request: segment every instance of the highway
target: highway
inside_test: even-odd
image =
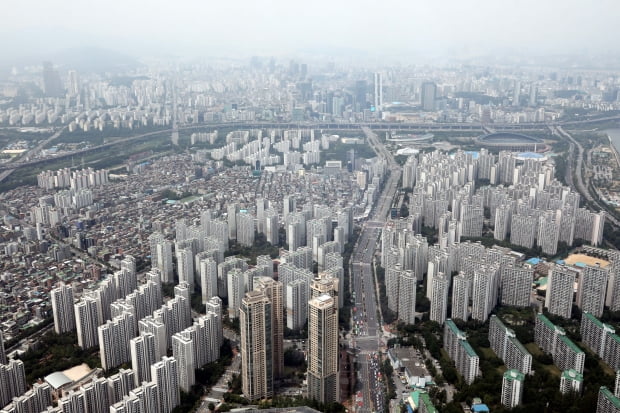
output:
[[[386,161],[388,165],[389,175],[382,188],[381,193],[367,222],[364,223],[352,256],[352,290],[355,298],[352,318],[351,347],[358,349],[356,363],[361,367],[358,373],[358,391],[362,391],[363,401],[362,406],[356,406],[356,411],[366,413],[377,411],[383,411],[390,401],[385,401],[385,393],[383,384],[380,379],[379,367],[381,362],[374,360],[381,343],[382,333],[381,322],[378,318],[376,291],[372,266],[375,253],[379,245],[379,236],[388,216],[401,174],[401,169],[373,131],[368,128],[363,128],[369,143],[378,156]]]
[[[569,146],[569,153],[567,159],[566,181],[569,186],[578,192],[590,202],[598,206],[601,210],[606,211],[608,208],[592,196],[583,180],[586,172],[584,169],[583,164],[584,149],[582,145],[560,126],[556,126],[555,129],[556,134],[568,140]],[[620,222],[614,216],[609,213],[608,212],[604,218],[616,227],[620,227]],[[572,166],[573,164],[572,159],[576,158],[574,171]],[[575,158],[574,150],[575,146],[577,149],[577,154]],[[576,178],[576,183],[573,179],[573,171]],[[551,128],[552,132],[554,131],[552,126]]]
[[[42,141],[35,147],[22,154],[20,158],[24,160],[21,164],[28,162],[32,158],[39,154],[41,150],[51,142],[60,136],[62,132],[67,128],[65,126],[57,131],[52,135],[46,139]],[[17,159],[17,157],[0,166],[8,168],[0,172],[0,183],[2,182],[16,170],[19,166],[12,167],[14,165],[18,165],[19,163],[13,161]]]
[[[131,142],[145,137],[172,133],[176,138],[181,130],[229,128],[234,127],[242,129],[265,128],[285,129],[310,128],[328,131],[328,130],[359,129],[379,131],[380,130],[402,130],[422,132],[461,131],[473,131],[483,133],[485,125],[480,123],[414,123],[392,122],[354,123],[322,122],[286,122],[238,121],[240,122],[209,123],[187,126],[178,126],[175,122],[171,128],[140,134],[101,145],[69,152],[56,156],[19,162],[12,165],[0,165],[0,170],[15,169],[47,162],[53,160],[84,154]],[[494,124],[494,130],[499,131],[538,130],[545,129],[548,125],[541,123],[520,123],[516,124]],[[620,119],[620,115],[603,118],[554,123],[553,126],[591,124]]]

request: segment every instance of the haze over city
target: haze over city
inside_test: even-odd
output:
[[[158,1],[3,1],[0,52],[0,413],[209,413],[235,411],[306,413],[620,413],[620,49],[620,5],[612,1],[454,1]]]
[[[260,2],[190,1],[111,0],[91,7],[78,0],[61,0],[50,2],[35,0],[9,0],[3,3],[2,36],[5,40],[0,46],[5,58],[39,55],[69,48],[97,47],[110,49],[137,57],[168,57],[195,58],[209,56],[236,57],[254,55],[310,55],[366,58],[371,65],[379,62],[375,59],[388,56],[395,61],[420,63],[419,56],[462,58],[481,56],[519,56],[530,57],[552,54],[580,54],[586,56],[616,53],[615,43],[620,34],[617,17],[620,13],[620,5],[612,0],[589,1],[579,0],[435,1],[332,1],[322,0],[310,2],[278,0]]]

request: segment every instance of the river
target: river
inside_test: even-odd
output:
[[[601,131],[606,134],[610,137],[611,141],[618,152],[620,152],[620,129],[608,129]]]

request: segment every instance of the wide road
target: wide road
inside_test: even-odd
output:
[[[41,150],[47,145],[54,140],[59,137],[66,127],[63,127],[46,139],[42,141],[35,147],[29,150],[18,158],[24,162],[28,162],[32,158],[37,157]],[[0,173],[0,182],[2,182],[18,168],[12,168],[10,169],[6,169]],[[8,162],[1,165],[4,167],[10,168],[12,162],[13,162],[19,157],[15,157]]]
[[[119,139],[105,144],[69,152],[48,158],[18,162],[14,165],[16,169],[28,166],[32,166],[52,160],[85,154],[91,152],[108,148],[113,146],[126,144],[145,137],[168,133],[172,133],[176,137],[179,130],[212,129],[235,127],[240,129],[271,128],[283,129],[312,128],[322,130],[330,130],[357,129],[361,127],[365,129],[394,131],[395,130],[426,132],[433,131],[484,131],[484,124],[478,123],[416,123],[394,122],[352,123],[328,122],[294,122],[233,121],[235,122],[211,123],[206,123],[198,125],[180,126],[173,124],[173,128],[169,128]],[[501,131],[521,131],[546,129],[547,125],[539,122],[534,123],[494,124],[494,130]],[[620,119],[620,115],[601,118],[554,123],[551,125],[578,125],[593,124]],[[0,170],[13,169],[7,165],[0,164]]]
[[[567,159],[567,173],[571,174],[570,180],[567,178],[567,183],[589,201],[598,206],[601,210],[606,211],[607,207],[600,202],[599,200],[594,198],[589,191],[585,182],[584,184],[584,177],[587,173],[584,167],[583,159],[584,155],[584,148],[574,137],[564,130],[561,126],[557,126],[555,129],[560,137],[566,138],[570,144],[569,155]],[[607,213],[605,217],[610,223],[616,227],[620,227],[620,222],[612,215]],[[576,178],[576,182],[573,182],[572,175],[573,171]],[[574,171],[572,170],[573,159],[575,159],[575,166]],[[578,149],[575,157],[574,148]]]
[[[383,185],[382,190],[367,221],[363,226],[353,253],[352,264],[352,289],[355,294],[355,301],[352,322],[353,330],[351,334],[353,347],[358,349],[356,361],[360,367],[358,384],[363,396],[363,406],[356,406],[356,412],[369,413],[375,411],[381,411],[388,404],[384,399],[385,395],[383,391],[378,392],[379,362],[369,362],[379,349],[382,333],[381,322],[377,308],[377,301],[373,270],[373,259],[378,246],[380,234],[388,216],[401,174],[401,169],[373,131],[368,128],[362,128],[370,145],[380,158],[387,162],[389,175]]]

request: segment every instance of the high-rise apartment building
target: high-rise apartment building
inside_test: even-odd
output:
[[[179,388],[188,393],[191,391],[191,387],[195,384],[195,374],[196,364],[194,358],[194,350],[192,340],[183,336],[181,333],[177,333],[172,336],[172,340],[173,357],[177,361]]]
[[[100,324],[101,318],[99,314],[99,308],[98,301],[94,298],[89,296],[85,296],[74,306],[78,344],[81,349],[88,349],[97,346],[99,343],[97,329]]]
[[[500,301],[502,305],[512,306],[527,307],[530,305],[531,295],[531,287],[533,280],[534,271],[531,269],[520,267],[507,266],[501,269]]]
[[[132,366],[135,376],[135,387],[139,386],[144,381],[151,381],[151,373],[150,366],[157,361],[155,349],[155,337],[150,333],[145,333],[133,338],[130,341],[130,350]]]
[[[159,391],[159,413],[170,413],[174,408],[180,404],[179,378],[178,365],[176,360],[172,357],[168,357],[164,356],[161,360],[151,366],[151,375],[152,379],[156,384]]]
[[[600,267],[587,265],[582,270],[579,279],[576,302],[577,306],[583,311],[587,311],[597,317],[602,315],[605,302],[606,291],[609,275],[609,269]]]
[[[54,329],[57,334],[73,331],[76,327],[75,316],[73,309],[74,304],[73,291],[72,287],[64,284],[62,284],[51,291],[51,301],[54,320]]]
[[[241,366],[242,390],[245,397],[252,401],[272,397],[274,388],[272,363],[273,359],[273,352],[271,314],[271,302],[264,291],[249,291],[242,301],[240,311],[240,349],[242,360]]]
[[[447,276],[440,272],[432,278],[432,282],[430,294],[430,310],[429,319],[438,322],[439,324],[443,324],[447,317],[448,292],[449,288],[449,281]],[[400,319],[400,312],[399,317]]]
[[[254,285],[254,289],[260,291],[264,292],[271,302],[271,313],[267,316],[271,318],[272,348],[272,370],[274,379],[281,379],[284,367],[283,365],[284,355],[283,343],[284,323],[283,289],[282,283],[271,278],[263,276],[255,279]]]
[[[523,391],[523,387],[525,375],[517,370],[508,370],[503,374],[501,401],[502,405],[508,409],[511,409],[521,404]]]
[[[577,272],[570,268],[562,265],[555,264],[549,271],[545,301],[545,306],[550,313],[565,318],[571,318],[573,298],[574,294],[574,285],[577,274]]]
[[[310,300],[308,304],[309,312],[308,329],[309,333],[308,348],[308,397],[322,403],[339,402],[339,374],[338,363],[339,359],[338,330],[338,310],[337,303],[333,297],[326,294]]]
[[[459,319],[466,321],[469,316],[469,308],[470,286],[471,282],[463,273],[459,273],[457,276],[453,277],[452,300],[451,319]]]

